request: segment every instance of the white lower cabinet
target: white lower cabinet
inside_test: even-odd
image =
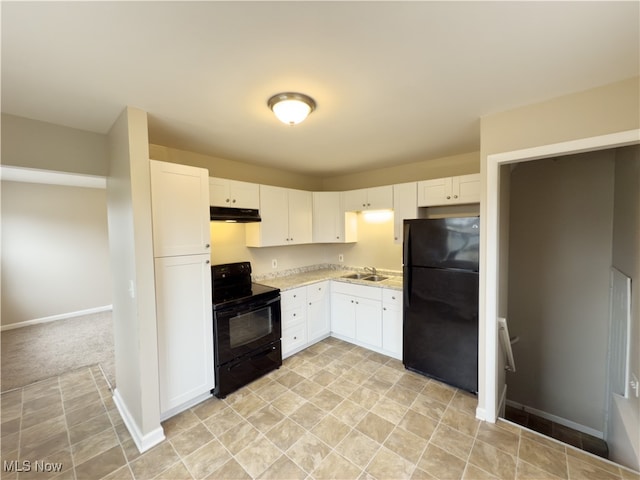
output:
[[[330,310],[329,281],[319,282],[306,287],[307,303],[307,334],[309,343],[314,343],[330,335]]]
[[[382,289],[378,287],[372,287],[342,282],[333,282],[331,300],[331,332],[338,338],[367,347],[373,347],[378,350],[382,348]]]
[[[329,298],[327,293],[329,289],[329,281],[322,282],[281,292],[282,330],[282,351],[283,359],[330,335]]]
[[[212,307],[211,294],[211,275],[209,258],[208,254],[155,258],[156,302],[160,399],[161,418],[167,418],[210,395],[210,390],[214,387]]]
[[[402,359],[402,292],[398,290],[336,281],[324,281],[302,287],[281,291],[282,324],[282,347],[284,359],[323,339],[330,335],[397,359]]]
[[[402,360],[403,348],[403,307],[402,292],[394,289],[383,289],[382,334],[382,349],[389,355],[397,359]]]

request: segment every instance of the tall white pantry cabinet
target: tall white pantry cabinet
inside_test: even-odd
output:
[[[158,340],[158,352],[161,419],[168,418],[209,396],[214,385],[211,272],[210,268],[209,183],[208,173],[206,169],[158,161],[150,159],[151,190]]]

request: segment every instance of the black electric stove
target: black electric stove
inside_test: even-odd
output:
[[[221,398],[282,365],[281,344],[281,313],[279,289],[251,282],[251,266],[249,262],[240,262],[212,266],[214,361],[216,386],[212,392]]]

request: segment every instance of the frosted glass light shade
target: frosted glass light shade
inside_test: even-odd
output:
[[[278,119],[282,122],[289,125],[294,125],[304,121],[309,114],[315,109],[315,102],[312,98],[302,94],[289,92],[291,93],[283,93],[275,95],[269,99],[268,104],[270,108]]]

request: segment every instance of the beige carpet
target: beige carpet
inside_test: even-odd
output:
[[[86,366],[99,364],[111,384],[115,386],[114,361],[114,346],[111,311],[94,314],[9,330],[1,332],[1,375],[0,390],[3,392],[68,372]]]

